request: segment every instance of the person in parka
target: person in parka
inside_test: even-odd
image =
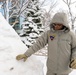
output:
[[[62,12],[59,12],[55,14],[52,19],[50,25],[50,30],[48,30],[41,35],[37,40],[36,43],[31,46],[24,54],[20,54],[16,56],[16,59],[19,60],[24,59],[24,61],[30,56],[42,48],[47,44],[48,44],[48,51],[47,66],[47,74],[45,75],[67,75],[73,70],[71,69],[76,69],[76,37],[75,37],[76,35],[71,31],[69,26],[68,23],[67,15],[66,14]]]

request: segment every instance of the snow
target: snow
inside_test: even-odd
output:
[[[27,48],[22,42],[20,39],[20,38],[13,28],[9,25],[0,12],[0,75],[43,75],[43,64],[39,61],[41,60],[36,60],[38,59],[34,56],[36,55],[33,55],[26,60],[26,62],[21,61],[23,60],[18,61],[15,59],[17,55],[25,52]]]

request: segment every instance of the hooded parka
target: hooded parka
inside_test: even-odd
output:
[[[68,24],[67,17],[65,13],[56,13],[52,19],[50,25],[50,30],[47,31],[42,34],[37,40],[35,44],[32,44],[34,45],[30,47],[25,53],[25,55],[29,57],[30,56],[34,53],[41,49],[42,48],[47,44],[48,44],[48,51],[47,66],[47,75],[55,75],[53,74],[62,75],[67,75],[73,70],[69,67],[70,63],[71,60],[76,58],[76,38],[74,34],[70,29],[69,25]],[[54,30],[54,29],[52,25],[54,23],[59,23],[64,25],[66,27],[62,30]]]

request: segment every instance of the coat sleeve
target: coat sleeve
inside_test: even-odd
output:
[[[49,31],[45,32],[35,41],[37,42],[33,44],[24,54],[29,57],[30,56],[42,48],[47,44],[48,40],[48,32]]]
[[[72,33],[71,36],[72,34],[71,40],[72,38],[71,45],[71,49],[72,55],[71,59],[76,59],[76,34]]]

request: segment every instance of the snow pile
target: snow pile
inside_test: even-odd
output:
[[[39,60],[38,61],[34,55],[33,55],[26,60],[26,62],[21,61],[23,60],[18,61],[15,59],[17,55],[25,52],[27,48],[22,42],[20,39],[20,38],[16,32],[14,30],[7,22],[4,18],[0,12],[0,75],[43,75],[43,71],[42,68],[43,70],[43,65]]]

